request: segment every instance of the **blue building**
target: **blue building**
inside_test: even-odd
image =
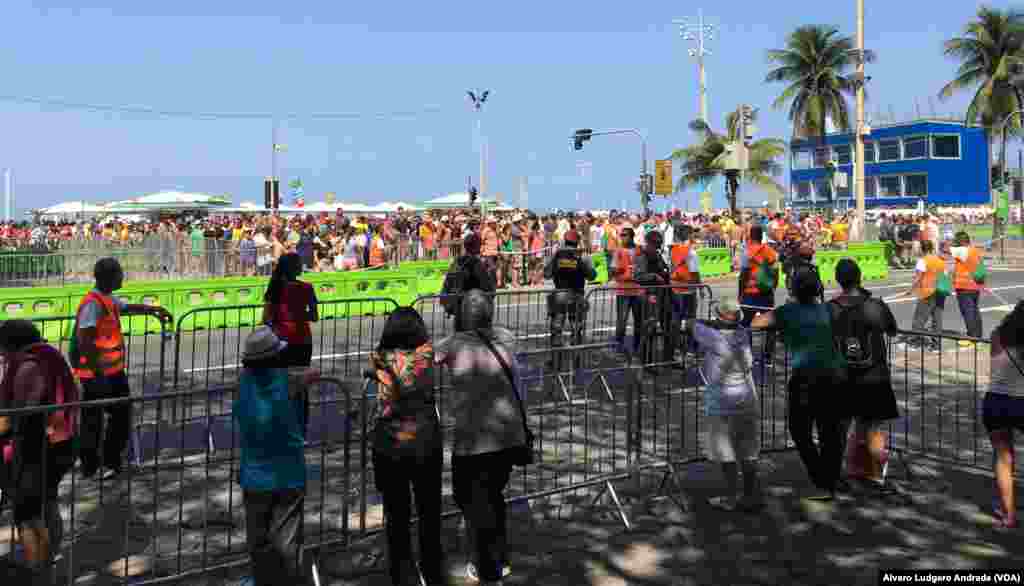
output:
[[[867,207],[913,207],[923,200],[926,205],[983,205],[991,201],[989,152],[983,128],[948,121],[918,120],[913,122],[875,127],[865,139],[865,201]],[[820,138],[794,141],[791,146],[790,195],[786,202],[793,208],[834,206],[841,209],[855,207],[853,169],[854,135],[836,133]],[[838,162],[838,171],[847,173],[846,187],[835,187],[835,196],[825,165],[833,158]]]

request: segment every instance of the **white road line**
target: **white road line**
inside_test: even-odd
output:
[[[1000,306],[992,307],[980,309],[980,313],[1000,311],[1001,312],[1011,312],[1015,306],[1011,305],[1002,305]]]
[[[908,297],[900,297],[885,298],[884,301],[888,304],[908,303],[909,302],[917,301],[917,298],[912,296]],[[1008,286],[993,288],[990,291],[996,292],[1000,291],[1013,290],[1024,288],[1024,285],[1014,285],[1012,286]],[[955,297],[955,293],[951,296]]]

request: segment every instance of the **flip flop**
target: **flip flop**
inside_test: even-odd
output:
[[[707,503],[713,508],[725,512],[737,512],[736,504],[726,497],[722,496],[708,498]]]

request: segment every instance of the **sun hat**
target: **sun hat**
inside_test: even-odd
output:
[[[288,346],[287,342],[281,340],[269,326],[260,326],[252,331],[246,339],[242,358],[245,360],[260,360],[270,358],[280,353]]]
[[[740,313],[741,309],[739,304],[734,297],[730,297],[726,296],[718,301],[716,307],[716,313],[719,318],[729,321],[738,321],[740,317]],[[735,318],[725,317],[730,314],[735,316]]]

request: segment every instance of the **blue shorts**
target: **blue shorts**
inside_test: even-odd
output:
[[[999,393],[987,392],[983,399],[982,414],[983,424],[988,432],[1014,430],[1024,431],[1024,397],[1018,397]]]

